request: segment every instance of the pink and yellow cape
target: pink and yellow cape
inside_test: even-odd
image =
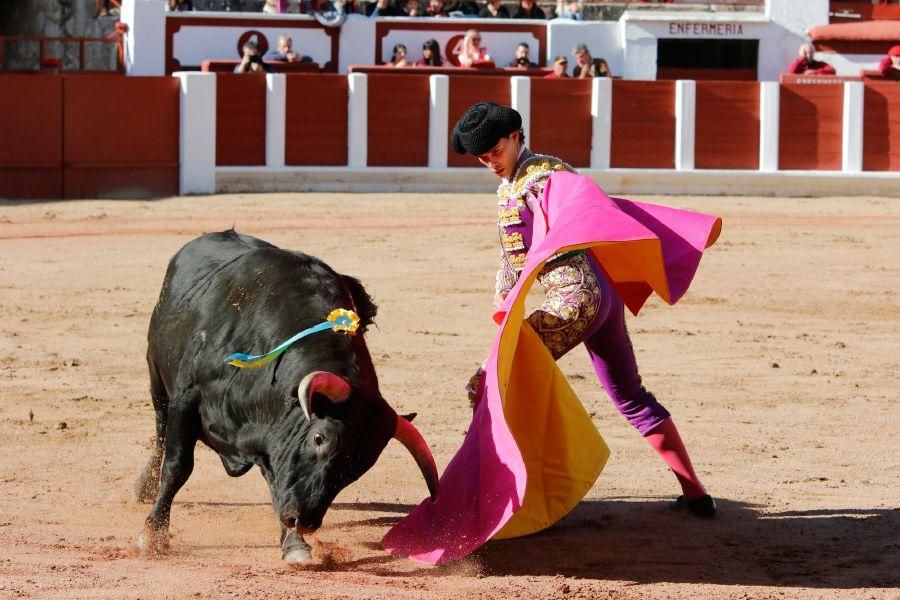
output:
[[[696,271],[703,251],[715,242],[722,227],[719,217],[609,197],[588,178],[561,171],[550,176],[535,217],[533,243],[517,283],[494,318],[500,325],[486,364],[484,390],[463,443],[441,477],[437,501],[425,500],[386,534],[381,544],[392,554],[436,565],[466,556],[489,540],[527,535],[549,527],[575,507],[594,484],[609,457],[608,448],[549,352],[525,320],[525,298],[543,264],[557,253],[584,248],[592,254],[631,311],[636,315],[653,290],[671,305],[684,295]]]

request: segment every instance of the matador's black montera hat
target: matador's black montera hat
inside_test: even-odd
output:
[[[451,142],[454,151],[459,154],[469,153],[477,156],[491,150],[501,138],[521,129],[522,123],[521,115],[514,109],[491,102],[481,102],[470,107],[457,122],[452,133]]]

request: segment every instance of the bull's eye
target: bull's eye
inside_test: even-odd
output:
[[[316,446],[321,446],[325,443],[325,438],[319,433],[315,433],[313,439],[314,442]]]

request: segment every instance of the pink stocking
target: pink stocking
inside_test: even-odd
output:
[[[690,500],[701,497],[708,493],[700,481],[692,466],[690,458],[673,420],[669,418],[650,431],[645,438],[675,474],[681,486],[685,499]]]

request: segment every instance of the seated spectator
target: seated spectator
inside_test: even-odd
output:
[[[391,0],[377,0],[377,1],[369,14],[370,17],[375,17],[406,16],[403,11],[396,7]]]
[[[278,37],[276,49],[269,52],[265,57],[266,60],[280,62],[311,62],[311,57],[307,56],[302,56],[296,53],[292,47],[292,38],[286,35],[282,35]]]
[[[438,42],[434,39],[428,39],[423,46],[423,59],[417,62],[415,66],[424,67],[440,67],[445,66],[441,57],[440,46]]]
[[[263,62],[262,57],[259,52],[257,43],[252,40],[248,40],[242,47],[243,54],[241,62],[234,69],[234,73],[264,73],[271,72],[271,68]]]
[[[561,18],[579,21],[583,21],[584,17],[582,7],[580,0],[557,0],[556,14],[554,18]]]
[[[403,44],[397,44],[393,47],[392,56],[389,64],[394,67],[401,68],[411,66],[407,58],[407,47]]]
[[[536,68],[537,66],[535,63],[531,62],[529,56],[530,48],[528,44],[524,42],[520,42],[516,48],[514,60],[510,62],[507,66],[511,68]]]
[[[600,58],[593,59],[586,45],[582,43],[577,45],[573,51],[573,56],[577,59],[577,63],[574,68],[572,76],[576,78],[599,77],[613,77],[607,63],[604,59]]]
[[[502,5],[501,0],[488,0],[485,5],[481,10],[478,15],[481,18],[510,18],[510,15],[507,9]]]
[[[433,17],[446,17],[448,14],[444,4],[444,0],[429,0],[428,6],[424,10],[422,16]]]
[[[271,67],[262,61],[262,57],[259,53],[259,48],[254,40],[247,40],[241,49],[244,53],[239,64],[234,69],[234,73],[272,73]]]
[[[407,0],[400,11],[400,16],[411,17],[418,17],[423,16],[419,0]]]
[[[517,19],[546,19],[546,16],[544,12],[537,4],[534,0],[520,0],[519,5],[515,12],[513,13],[512,18]]]
[[[567,70],[568,62],[565,56],[560,55],[555,58],[552,65],[553,71],[545,76],[543,77],[549,79],[564,78],[568,78]]]
[[[493,61],[488,53],[486,48],[481,46],[481,36],[477,29],[469,29],[466,33],[462,41],[462,49],[458,56],[460,66],[465,67],[470,67],[479,66],[479,63],[483,64]]]
[[[789,73],[798,74],[835,75],[835,71],[833,67],[823,62],[815,60],[814,56],[815,52],[815,48],[812,44],[806,43],[801,46],[799,52],[799,57],[793,62],[789,68]]]
[[[887,56],[879,63],[879,70],[881,74],[887,78],[898,80],[900,80],[900,45],[896,45],[889,49]]]
[[[477,17],[480,9],[477,3],[473,0],[456,0],[446,8],[449,16],[460,17]]]
[[[193,11],[194,9],[192,0],[167,0],[167,10],[170,12]]]

